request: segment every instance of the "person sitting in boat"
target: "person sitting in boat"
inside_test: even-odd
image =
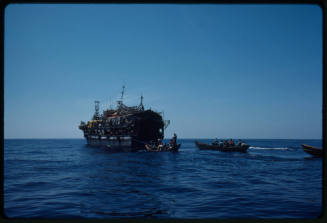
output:
[[[162,144],[162,140],[159,138],[157,141],[157,142],[156,146],[160,146],[158,145]]]
[[[241,141],[239,138],[237,146],[240,147],[241,147],[242,143],[242,139]]]
[[[219,147],[223,147],[223,143],[224,144],[222,139],[221,141],[220,139],[219,146]]]
[[[235,146],[235,144],[233,140],[234,139],[230,139],[230,146]]]
[[[224,147],[228,147],[229,145],[229,143],[226,139],[223,144]]]
[[[151,145],[149,146],[154,147],[155,145],[155,141],[153,140],[151,140],[148,145]]]
[[[218,144],[218,139],[216,138],[214,142],[213,141],[212,145],[217,146]]]
[[[164,146],[161,140],[158,146],[157,145],[157,150],[160,151],[162,151]]]

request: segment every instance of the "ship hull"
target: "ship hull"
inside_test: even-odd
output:
[[[145,149],[145,144],[150,144],[164,137],[164,129],[166,126],[161,114],[150,109],[144,110],[143,106],[133,107],[124,106],[121,101],[116,110],[105,110],[101,116],[98,113],[99,108],[97,106],[93,119],[86,123],[82,121],[78,128],[83,131],[85,139],[87,140],[87,145],[97,147],[105,147],[112,150],[119,151],[136,151]]]
[[[145,149],[144,144],[137,143],[130,137],[128,138],[123,138],[119,140],[115,139],[111,139],[103,138],[102,139],[96,138],[87,138],[87,145],[93,147],[104,147],[108,149],[108,150],[120,152],[131,152]]]

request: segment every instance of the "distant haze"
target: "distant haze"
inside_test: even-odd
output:
[[[110,103],[115,107],[124,83],[126,87],[124,102],[129,106],[138,105],[142,94],[145,107],[164,113],[164,118],[171,121],[164,136],[170,138],[175,131],[180,138],[261,138],[322,139],[322,10],[316,5],[213,5],[141,4],[111,5],[85,4],[81,5],[55,4],[12,4],[5,8],[4,63],[5,138],[83,138],[83,132],[78,129],[79,122],[91,120],[94,110],[94,100],[100,100],[101,110],[108,108]]]

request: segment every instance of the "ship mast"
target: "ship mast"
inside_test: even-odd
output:
[[[144,110],[143,101],[143,94],[141,94],[141,99],[139,107],[141,110]]]
[[[123,89],[121,93],[122,94],[121,97],[121,101],[123,101],[123,97],[124,93],[125,85],[123,85]]]
[[[122,107],[121,106],[123,103],[123,99],[124,93],[125,85],[123,85],[123,90],[122,88],[121,96],[120,100],[117,101],[118,105],[118,107]]]
[[[100,118],[99,109],[99,105],[100,101],[95,101],[95,112],[93,118],[93,120],[98,120]]]

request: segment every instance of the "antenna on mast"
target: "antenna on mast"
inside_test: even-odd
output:
[[[143,105],[143,94],[141,94],[141,105]]]
[[[121,101],[123,101],[123,98],[125,86],[124,84],[123,87],[121,94],[122,94],[121,97]]]
[[[139,107],[143,110],[144,110],[143,101],[143,94],[141,92],[141,98],[140,96],[141,99]]]
[[[95,111],[93,119],[96,120],[98,120],[100,118],[99,109],[99,103],[101,102],[96,100],[95,103]]]
[[[123,85],[123,90],[122,88],[121,96],[120,100],[117,101],[119,107],[122,105],[123,101],[123,97],[124,93],[125,85]]]

